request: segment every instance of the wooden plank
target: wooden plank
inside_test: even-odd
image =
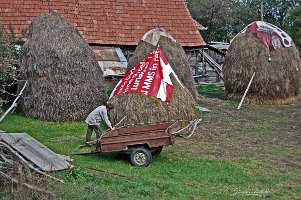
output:
[[[70,163],[66,161],[66,158],[62,156],[55,153],[42,144],[25,133],[0,133],[0,138],[5,142],[8,144],[20,154],[40,168],[41,170],[46,171],[52,171],[65,169],[70,167]]]
[[[27,135],[16,133],[18,134],[6,134],[5,138],[1,137],[3,138],[5,142],[9,143],[12,147],[29,160],[35,164],[43,170],[48,171],[55,170],[59,170],[63,168],[59,162],[63,159],[57,158],[55,157],[55,153],[49,151],[48,152],[46,147],[40,144],[36,141],[34,140],[30,140]],[[58,161],[56,160],[59,159]]]
[[[40,143],[33,139],[28,136],[27,134],[18,133],[16,134],[8,134],[5,141],[9,140],[12,145],[13,143],[12,147],[18,151],[25,157],[29,160],[34,163],[43,170],[48,171],[64,169],[65,168],[64,164],[68,164],[61,156],[57,156],[56,154]]]
[[[63,161],[59,163],[61,166],[65,167],[64,163],[67,161],[68,161],[67,164],[72,159],[68,156],[57,154],[51,150],[47,148],[47,147],[40,143],[38,141],[26,134],[24,134],[28,137],[23,138],[29,142],[29,144],[33,144],[40,145],[36,148],[41,148],[38,150],[42,153],[46,155],[50,155],[50,157],[52,157],[58,161],[62,160]],[[58,159],[59,158],[61,159]]]

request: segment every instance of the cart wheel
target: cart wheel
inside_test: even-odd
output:
[[[131,153],[130,157],[131,163],[135,166],[143,166],[145,167],[149,165],[152,161],[152,156],[149,150],[144,147],[138,147]]]
[[[158,148],[153,151],[152,150],[152,155],[159,155],[162,151],[163,147],[158,147]]]

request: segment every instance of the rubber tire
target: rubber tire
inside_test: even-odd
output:
[[[132,152],[130,156],[130,160],[132,164],[132,165],[137,166],[147,167],[152,161],[152,155],[150,151],[147,148],[143,147],[136,147]]]
[[[161,154],[163,147],[159,147],[151,153],[153,154],[151,155],[156,155],[156,156]]]

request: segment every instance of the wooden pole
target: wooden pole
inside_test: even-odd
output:
[[[246,90],[245,91],[243,96],[237,109],[241,109],[240,108],[242,104],[249,89],[253,79],[255,75],[255,72],[254,72],[248,85]]]
[[[114,127],[115,128],[128,116],[124,116]]]
[[[8,113],[16,106],[17,106],[17,101],[21,96],[27,84],[27,81],[26,81],[23,87],[18,95],[14,101],[9,109],[1,116],[0,121],[1,122]]]

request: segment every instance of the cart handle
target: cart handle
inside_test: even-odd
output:
[[[168,127],[167,128],[165,131],[165,133],[172,134],[173,134],[173,131],[175,131],[179,130],[179,121],[177,121],[175,122]]]
[[[191,137],[194,133],[197,126],[200,121],[202,121],[202,119],[196,119],[192,121],[191,122],[188,126],[187,126],[184,128],[177,131],[173,133],[175,136],[179,136],[184,138],[187,139]],[[190,134],[187,136],[185,136],[184,132],[187,128],[188,130],[186,131]]]

